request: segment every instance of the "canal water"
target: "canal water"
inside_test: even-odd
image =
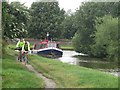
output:
[[[102,59],[96,58],[91,58],[86,55],[87,54],[78,53],[74,51],[68,51],[64,50],[63,52],[63,56],[59,58],[56,59],[64,63],[68,63],[73,65],[77,65],[89,68],[97,69],[101,71],[103,71],[107,73],[114,74],[112,75],[118,76],[118,72],[120,75],[120,72],[118,70],[118,64],[116,63],[106,61]]]

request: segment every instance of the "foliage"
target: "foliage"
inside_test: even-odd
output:
[[[27,9],[24,5],[19,3],[20,2],[13,2],[9,4],[7,3],[9,2],[2,2],[2,23],[3,35],[4,39],[6,37],[10,38],[21,37],[25,37],[25,36],[27,33],[26,26],[28,19],[29,14]]]
[[[95,56],[104,57],[109,57],[109,58],[114,60],[118,60],[118,18],[114,18],[111,16],[106,16],[102,18],[99,18],[99,21],[101,21],[104,23],[96,25],[96,28],[97,30],[95,34],[95,43],[92,48],[93,48],[93,51]]]
[[[74,35],[77,29],[76,28],[75,19],[74,15],[68,16],[70,15],[66,15],[65,19],[64,20],[61,25],[62,25],[62,38],[70,39],[73,38]]]
[[[31,13],[30,11],[31,15],[31,18],[29,22],[29,27],[28,25],[29,33],[30,37],[35,38],[43,39],[46,38],[46,33],[49,32],[50,36],[48,37],[53,38],[60,38],[61,34],[61,24],[64,19],[64,12],[62,9],[61,11],[58,5],[58,2],[34,2],[31,7],[30,9]]]
[[[77,52],[82,52],[82,48],[80,46],[81,42],[80,41],[81,39],[79,34],[77,32],[73,38],[72,43],[73,41],[74,50]]]
[[[8,44],[6,40],[2,39],[4,40],[1,40],[2,48],[2,54],[5,54],[6,52],[5,48],[6,48]]]
[[[82,4],[75,14],[76,20],[77,24],[76,22],[77,32],[75,33],[78,33],[74,36],[73,41],[75,50],[80,52],[82,53],[86,53],[90,55],[92,55],[92,50],[91,46],[94,45],[95,41],[94,41],[96,29],[96,21],[98,17],[102,17],[106,15],[112,15],[114,17],[118,17],[119,13],[118,15],[118,3],[116,2],[84,2],[86,3],[82,3]],[[100,47],[103,48],[105,47]],[[100,23],[102,23],[101,21]]]

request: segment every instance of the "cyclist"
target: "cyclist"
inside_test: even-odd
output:
[[[24,56],[23,59],[23,60],[25,63],[26,65],[26,62],[28,62],[28,52],[30,51],[30,43],[27,41],[25,41],[25,43],[22,48],[22,55]],[[25,59],[25,57],[26,57],[26,58]],[[27,61],[26,61],[26,60],[27,60]]]
[[[19,50],[18,57],[18,59],[21,63],[22,61],[22,56],[21,58],[22,53],[21,52],[22,48],[25,43],[24,39],[20,38],[20,39],[17,44],[16,47],[17,50]]]

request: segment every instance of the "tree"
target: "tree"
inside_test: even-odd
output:
[[[75,17],[73,15],[69,16],[67,15],[61,25],[62,25],[62,37],[68,39],[72,39],[74,35],[77,30],[75,24],[76,26],[75,21]]]
[[[100,3],[96,2],[85,2],[87,3],[83,3],[80,7],[75,14],[76,20],[77,21],[76,25],[77,29],[77,33],[80,33],[76,35],[75,36],[73,42],[76,43],[77,43],[77,48],[78,46],[80,51],[78,52],[86,53],[90,55],[92,54],[92,50],[91,46],[94,45],[95,41],[94,42],[96,27],[95,29],[97,17],[102,17],[106,15],[112,15],[113,17],[117,17],[119,15],[118,12],[118,3],[114,2],[98,2]],[[77,38],[78,36],[79,38],[79,43],[75,42],[78,41]],[[76,48],[76,45],[73,46]],[[76,41],[74,41],[75,39]]]
[[[93,48],[94,57],[95,56],[102,57],[106,57],[110,59],[115,60],[117,61],[118,59],[118,45],[119,47],[118,42],[118,18],[114,18],[111,16],[106,16],[102,18],[99,18],[99,21],[103,20],[101,21],[104,23],[96,25],[96,28],[97,30],[95,34],[95,43],[92,48]]]
[[[49,32],[50,36],[48,37],[55,38],[60,38],[61,34],[61,24],[64,19],[64,12],[62,9],[61,11],[58,5],[58,2],[34,2],[31,7],[30,9],[31,13],[31,18],[29,22],[30,22],[28,27],[29,29],[29,33],[30,37],[35,38],[43,39],[46,38],[46,33]]]
[[[13,38],[18,37],[16,38],[24,37],[25,37],[25,36],[27,33],[26,27],[28,19],[29,14],[27,8],[23,5],[18,2],[13,2],[10,4],[7,3],[9,2],[2,2],[2,25],[3,33],[3,37]]]
[[[81,40],[80,42],[81,39],[79,33],[75,33],[75,35],[72,40],[74,48],[75,51],[78,52],[82,52],[83,51],[81,47],[80,49]],[[78,46],[78,44],[79,44],[79,45]]]

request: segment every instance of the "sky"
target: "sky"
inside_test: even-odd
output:
[[[59,4],[60,8],[64,8],[65,11],[69,10],[70,8],[72,12],[75,12],[75,10],[77,7],[78,9],[81,3],[82,2],[86,0],[58,0],[59,2]]]
[[[75,12],[75,10],[77,7],[78,9],[81,3],[82,2],[87,0],[57,0],[59,3],[59,5],[62,10],[63,7],[65,11],[68,11],[70,8],[72,12]],[[25,6],[30,7],[32,3],[33,2],[37,0],[9,0],[10,2],[15,1],[20,1],[21,3],[25,3]]]

